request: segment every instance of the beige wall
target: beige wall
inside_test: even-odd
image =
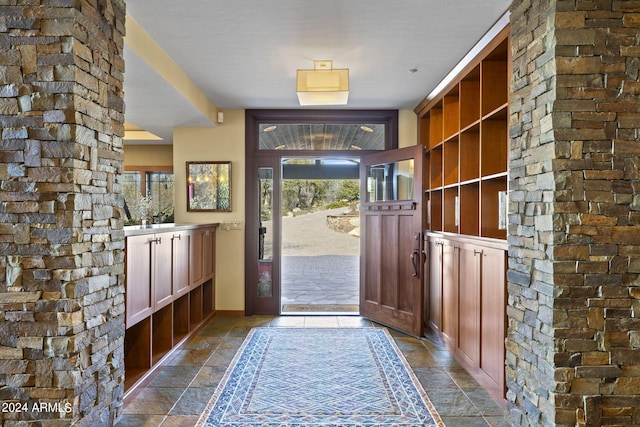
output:
[[[130,166],[169,166],[173,164],[173,146],[169,144],[164,145],[124,145],[124,155],[125,167]]]
[[[243,229],[230,231],[220,229],[217,236],[216,310],[244,311],[244,285],[245,181],[245,114],[244,110],[226,110],[224,124],[217,127],[175,128],[173,138],[173,153],[172,160],[176,185],[175,206],[175,223],[191,223],[220,222],[238,220],[243,221]],[[232,164],[232,213],[194,213],[186,211],[186,171],[185,162],[195,160],[211,161],[215,160],[222,161],[230,160]],[[412,110],[401,110],[399,114],[399,147],[405,147],[417,144],[417,116]],[[125,163],[137,161],[147,158],[158,149],[154,148],[142,148],[152,146],[138,146],[141,150],[125,150]]]
[[[399,113],[398,136],[398,147],[401,148],[418,144],[417,129],[417,116],[413,110],[400,110]]]
[[[174,129],[173,142],[173,159],[176,194],[175,195],[175,223],[210,223],[239,220],[243,222],[243,229],[227,231],[219,228],[217,235],[216,310],[244,310],[244,254],[245,190],[244,186],[245,162],[244,110],[226,110],[224,117],[224,124],[214,127],[180,127]],[[232,212],[216,212],[206,213],[186,211],[186,161],[207,161],[231,161],[231,188]]]

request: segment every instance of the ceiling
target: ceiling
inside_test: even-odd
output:
[[[413,109],[428,95],[509,8],[509,0],[324,0],[127,0],[127,12],[133,19],[128,19],[125,43],[125,121],[160,136],[163,143],[172,143],[172,129],[177,126],[214,126],[217,112],[232,109],[273,108],[300,108],[296,94],[296,70],[313,68],[313,60],[332,60],[334,68],[348,68],[350,72],[349,104],[335,109]],[[161,47],[161,53],[133,47],[138,34],[129,28],[133,20]],[[162,69],[177,69],[182,71],[189,84],[185,85]],[[143,143],[134,139],[126,143]],[[166,57],[164,63],[157,58]]]

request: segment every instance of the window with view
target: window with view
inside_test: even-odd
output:
[[[125,209],[127,217],[126,225],[134,225],[144,223],[170,223],[174,221],[174,176],[172,170],[158,170],[159,168],[152,168],[146,169],[138,168],[125,171],[122,177],[122,189],[125,200]]]

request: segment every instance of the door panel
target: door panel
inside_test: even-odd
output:
[[[152,252],[152,262],[153,264],[152,275],[154,306],[154,310],[164,307],[172,301],[173,294],[172,287],[172,233],[162,233],[154,236],[153,244],[151,244]]]
[[[176,298],[186,293],[189,289],[189,272],[191,232],[180,232],[172,234],[173,270],[172,274],[173,280],[173,293]]]
[[[505,265],[505,251],[500,249],[484,248],[481,274],[481,334],[482,338],[481,349],[481,360],[480,367],[502,388],[504,384],[505,371],[504,367],[505,349],[504,342],[506,323],[504,310],[498,310],[494,307],[506,307],[506,291],[504,287],[506,266]]]
[[[397,309],[409,313],[413,313],[414,299],[418,297],[415,293],[415,280],[398,280],[397,297]],[[398,243],[396,247],[400,247],[402,242],[411,242],[416,238],[415,223],[415,219],[413,215],[398,215]],[[411,254],[401,253],[397,254],[400,262],[404,256],[408,261],[398,263],[398,277],[414,278],[414,266],[412,257],[413,251],[412,247]],[[419,258],[417,262],[421,262]]]
[[[459,254],[459,295],[458,340],[458,348],[467,359],[467,362],[472,366],[478,366],[479,340],[479,325],[480,317],[478,299],[479,301],[479,280],[480,252],[476,250],[475,246],[462,244],[460,247]]]
[[[361,211],[363,227],[361,231],[361,314],[373,320],[418,336],[422,334],[423,324],[423,287],[422,282],[424,253],[422,249],[422,178],[424,146],[416,146],[363,156],[361,167],[362,194]]]
[[[444,340],[453,348],[457,348],[457,329],[458,307],[458,290],[457,286],[458,280],[458,273],[457,269],[458,263],[457,259],[458,253],[458,248],[449,242],[442,245],[442,263],[443,267],[442,282],[442,322],[441,329]]]
[[[440,332],[442,323],[442,276],[443,272],[442,255],[443,242],[430,240],[426,243],[428,246],[429,267],[427,287],[428,293],[425,302],[425,306],[428,307],[427,322],[434,331]]]
[[[381,298],[381,291],[380,287],[381,281],[381,270],[378,266],[378,262],[381,258],[381,245],[376,245],[368,248],[366,251],[361,251],[362,268],[361,275],[361,281],[365,281],[369,285],[361,289],[361,300],[378,302]],[[382,218],[379,216],[364,215],[363,221],[364,225],[361,229],[361,235],[367,235],[372,240],[377,241],[381,239],[381,228]]]
[[[382,266],[382,273],[381,282],[379,285],[382,295],[380,302],[383,306],[392,308],[397,306],[397,288],[390,286],[384,286],[385,283],[391,283],[397,280],[398,259],[398,245],[396,241],[396,236],[398,235],[397,224],[397,215],[382,215],[382,230],[381,234],[382,238],[380,247],[385,249],[380,258],[380,262]]]

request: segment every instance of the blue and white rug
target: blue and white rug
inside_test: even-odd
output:
[[[386,329],[380,328],[255,328],[249,334],[230,365],[196,426],[235,427],[253,427],[262,426],[277,427],[338,426],[349,427],[364,426],[395,427],[440,426],[444,425],[417,379]]]

